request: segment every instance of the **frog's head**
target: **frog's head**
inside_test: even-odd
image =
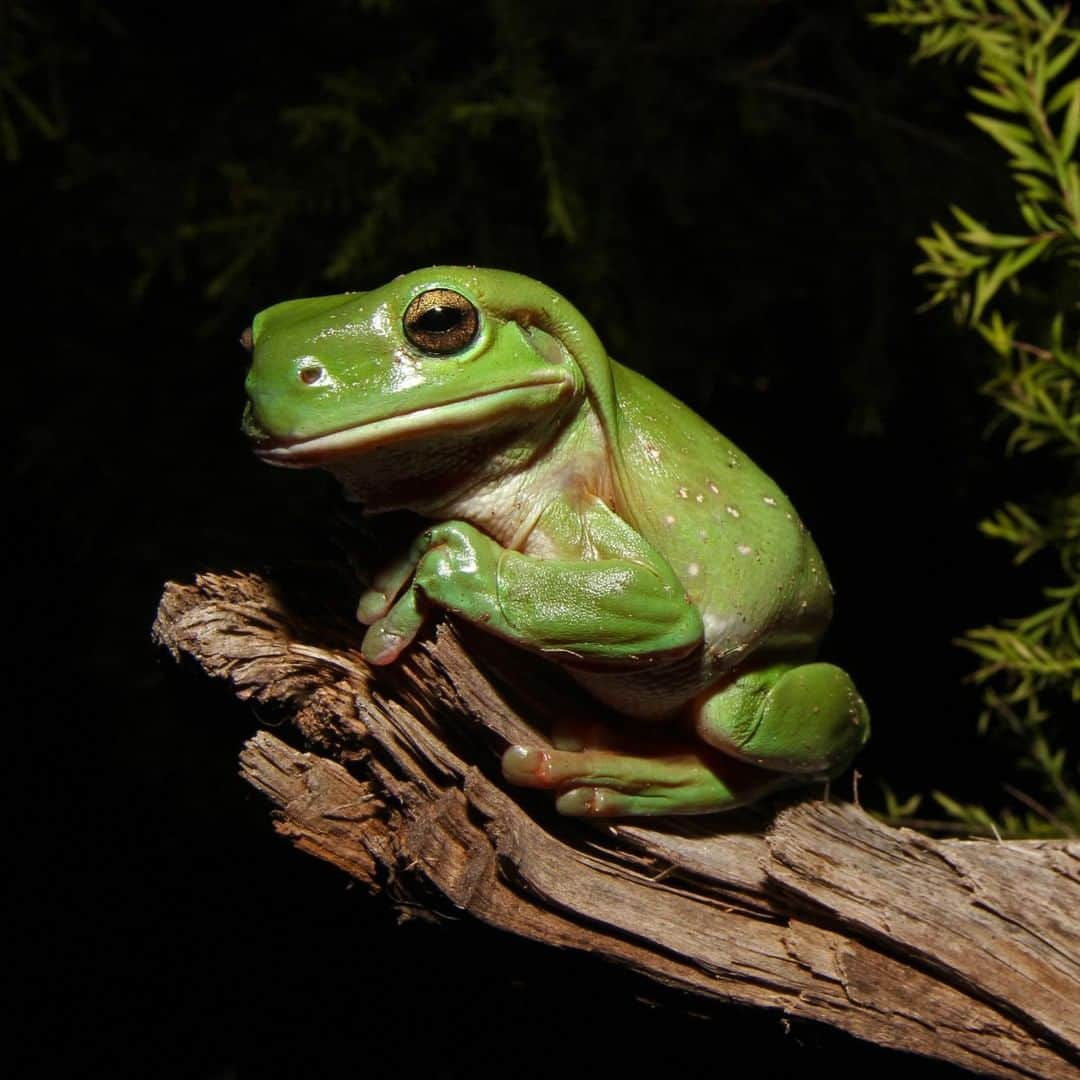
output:
[[[289,301],[259,312],[245,340],[253,347],[244,428],[263,460],[288,467],[325,466],[340,474],[359,497],[364,495],[364,477],[381,489],[394,481],[453,472],[464,480],[476,463],[490,461],[494,450],[521,460],[551,436],[552,425],[566,421],[596,383],[609,395],[610,375],[603,350],[586,322],[564,299],[530,279],[506,272],[460,267],[437,267],[404,275],[371,292]]]

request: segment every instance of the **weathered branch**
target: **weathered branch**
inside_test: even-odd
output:
[[[192,586],[168,585],[154,631],[174,655],[189,654],[210,674],[230,680],[237,693],[287,717],[307,752],[264,730],[249,740],[240,759],[243,776],[274,803],[276,828],[293,843],[413,910],[464,909],[489,924],[540,941],[592,951],[658,980],[713,999],[766,1007],[837,1026],[865,1040],[942,1059],[994,1076],[1080,1077],[1080,843],[937,840],[882,826],[856,807],[808,800],[772,814],[763,809],[657,824],[598,824],[560,818],[543,794],[507,789],[499,776],[498,753],[509,743],[539,740],[528,720],[590,706],[550,668],[486,639],[469,640],[468,654],[447,624],[390,670],[373,673],[358,655],[359,634],[347,611],[326,614],[347,590],[327,583],[297,587],[247,574],[205,575]],[[483,652],[486,676],[468,657]]]

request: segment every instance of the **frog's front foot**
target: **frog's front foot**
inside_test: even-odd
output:
[[[415,589],[408,587],[419,560],[427,550],[428,536],[423,533],[408,551],[380,569],[360,598],[356,614],[358,621],[369,628],[363,639],[362,654],[369,663],[379,666],[391,663],[405,650],[422,628],[425,617],[425,611]]]
[[[362,645],[362,654],[369,663],[382,666],[394,662],[419,634],[433,605],[455,612],[473,621],[500,628],[496,576],[500,547],[467,523],[451,521],[428,528],[414,542],[408,552],[380,570],[359,600],[357,619],[368,627]]]
[[[706,748],[687,747],[657,754],[638,755],[606,750],[571,751],[518,745],[508,749],[502,757],[503,774],[509,782],[522,786],[556,791],[556,809],[569,816],[596,817],[639,816],[705,813],[729,809],[752,801],[791,782],[790,777],[753,767]]]

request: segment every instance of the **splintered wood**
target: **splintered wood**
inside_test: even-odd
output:
[[[512,742],[543,742],[547,718],[593,707],[550,667],[481,635],[468,637],[468,650],[446,622],[391,669],[373,673],[359,655],[360,631],[341,600],[350,590],[325,575],[204,574],[192,585],[168,584],[154,626],[155,637],[178,658],[183,654],[273,715],[276,733],[257,731],[241,753],[241,774],[271,801],[275,828],[297,847],[331,863],[412,915],[462,909],[494,927],[550,944],[587,950],[664,983],[718,1001],[763,1007],[836,1026],[861,1038],[1001,1077],[1080,1077],[1080,843],[941,840],[885,827],[854,806],[806,798],[800,802],[656,824],[588,822],[559,818],[545,795],[506,787],[498,768],[499,753]]]

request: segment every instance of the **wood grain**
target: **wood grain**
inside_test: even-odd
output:
[[[554,945],[584,950],[715,1002],[739,1002],[833,1025],[858,1037],[1001,1077],[1080,1078],[1080,843],[938,840],[881,825],[855,806],[810,799],[714,816],[649,824],[585,822],[560,818],[545,795],[506,788],[497,759],[508,743],[543,741],[544,717],[595,708],[551,668],[485,637],[462,638],[445,622],[391,669],[374,674],[358,655],[359,635],[331,573],[275,574],[210,574],[165,588],[155,625],[155,638],[178,658],[185,655],[274,718],[275,731],[259,730],[244,747],[240,771],[272,804],[276,829],[297,847],[334,865],[410,914],[467,911],[493,927]]]

